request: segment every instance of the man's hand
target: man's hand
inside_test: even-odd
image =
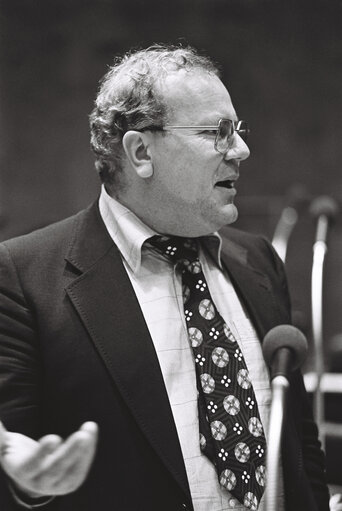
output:
[[[98,425],[93,422],[85,422],[79,430],[71,435],[65,440],[56,435],[49,435],[42,437],[39,441],[35,441],[28,437],[18,433],[8,432],[0,422],[0,464],[18,489],[30,497],[40,497],[50,495],[63,495],[74,491],[82,484],[88,473],[95,454],[98,435]]]

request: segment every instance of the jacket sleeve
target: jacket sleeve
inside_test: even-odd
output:
[[[38,437],[40,433],[39,428],[40,419],[39,415],[40,403],[39,391],[41,379],[41,373],[37,338],[34,318],[23,292],[17,272],[6,245],[2,244],[0,248],[0,417],[6,428],[12,431],[16,431],[34,438]]]
[[[35,321],[27,300],[22,289],[16,269],[5,243],[0,245],[0,419],[8,430],[12,432],[19,432],[34,438],[41,436],[40,426],[41,422],[40,411],[41,372]],[[0,511],[9,511],[38,508],[35,504],[49,502],[49,498],[31,501],[32,506],[25,503],[25,497],[20,498],[13,486],[9,483],[5,474],[0,469]]]

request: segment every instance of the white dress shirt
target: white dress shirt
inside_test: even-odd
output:
[[[188,339],[184,316],[181,277],[174,264],[143,243],[157,233],[144,224],[135,214],[107,194],[103,186],[99,203],[101,216],[110,235],[120,251],[124,265],[138,300],[155,348],[165,383],[180,442],[195,511],[243,511],[247,509],[241,504],[226,490],[220,486],[215,467],[200,450],[195,367],[193,352]],[[260,343],[254,328],[239,300],[227,274],[223,271],[220,261],[221,237],[215,233],[201,240],[200,260],[211,295],[220,314],[233,331],[246,362],[255,393],[263,426],[267,437],[271,396],[269,376],[263,357]],[[281,476],[279,498],[277,511],[284,511],[283,485]],[[207,243],[215,244],[217,256],[214,261],[204,247]],[[264,511],[264,497],[259,505],[259,511]],[[138,334],[135,342],[139,342]]]

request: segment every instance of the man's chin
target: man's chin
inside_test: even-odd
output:
[[[236,206],[234,206],[236,205],[232,203],[227,205],[224,208],[224,221],[225,219],[224,225],[227,225],[235,222],[238,218],[238,211]]]

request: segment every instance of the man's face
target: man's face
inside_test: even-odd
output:
[[[239,175],[239,162],[249,156],[249,148],[236,132],[232,146],[224,156],[214,148],[215,133],[209,132],[200,133],[188,130],[172,130],[164,135],[154,131],[150,135],[153,175],[149,181],[144,200],[145,216],[144,221],[161,233],[193,237],[207,234],[235,221],[237,217],[237,209],[233,203],[236,192],[234,184]],[[198,72],[190,73],[181,71],[168,76],[161,89],[171,113],[167,124],[173,125],[206,126],[216,126],[220,118],[236,120],[237,116],[226,88],[216,76]]]

